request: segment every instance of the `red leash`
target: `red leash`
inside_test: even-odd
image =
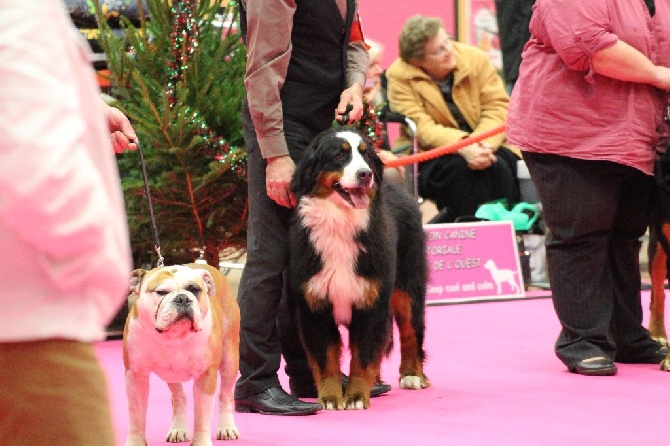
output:
[[[442,155],[453,153],[462,148],[481,141],[504,131],[506,126],[504,124],[500,126],[479,134],[465,138],[451,145],[437,147],[427,151],[397,158],[384,163],[384,167],[395,167],[402,166],[414,163],[424,162]]]

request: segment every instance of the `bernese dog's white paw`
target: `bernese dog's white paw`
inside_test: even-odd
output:
[[[349,410],[362,410],[366,409],[364,400],[361,398],[353,398],[355,399],[350,399],[347,403],[346,409]]]
[[[418,376],[412,376],[408,375],[401,378],[399,384],[401,388],[406,389],[419,390],[428,386],[425,379]]]

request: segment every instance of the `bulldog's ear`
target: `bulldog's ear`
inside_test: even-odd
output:
[[[147,270],[141,269],[135,269],[131,274],[129,282],[129,289],[131,293],[135,293],[139,294],[143,276],[147,273]]]
[[[216,293],[216,288],[214,280],[210,272],[202,268],[201,272],[203,280],[207,288],[206,293],[211,297],[213,297]]]

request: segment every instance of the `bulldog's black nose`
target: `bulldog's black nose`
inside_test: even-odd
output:
[[[357,181],[358,179],[359,184],[367,184],[371,181],[373,173],[370,169],[364,168],[363,169],[359,169],[356,173]]]
[[[189,299],[188,295],[182,293],[177,295],[173,298],[173,303],[178,306],[188,306],[189,304],[190,299]]]

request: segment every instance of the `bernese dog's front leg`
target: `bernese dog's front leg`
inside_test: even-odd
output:
[[[320,364],[311,356],[309,352],[307,354],[317,388],[318,396],[318,402],[327,410],[341,410],[345,408],[345,403],[342,392],[342,374],[340,368],[341,345],[339,344],[329,344],[326,351],[326,359],[325,366]]]
[[[370,394],[371,388],[378,377],[381,364],[381,349],[372,362],[365,364],[361,359],[361,354],[360,347],[355,340],[350,339],[350,347],[351,357],[349,381],[344,397],[346,404],[346,409],[351,410],[369,409],[370,405]]]
[[[340,410],[345,408],[342,390],[342,374],[340,368],[340,360],[342,347],[339,330],[331,314],[331,310],[321,309],[314,311],[307,306],[303,306],[300,316],[300,328],[304,347],[318,393],[318,402],[327,410]]]

